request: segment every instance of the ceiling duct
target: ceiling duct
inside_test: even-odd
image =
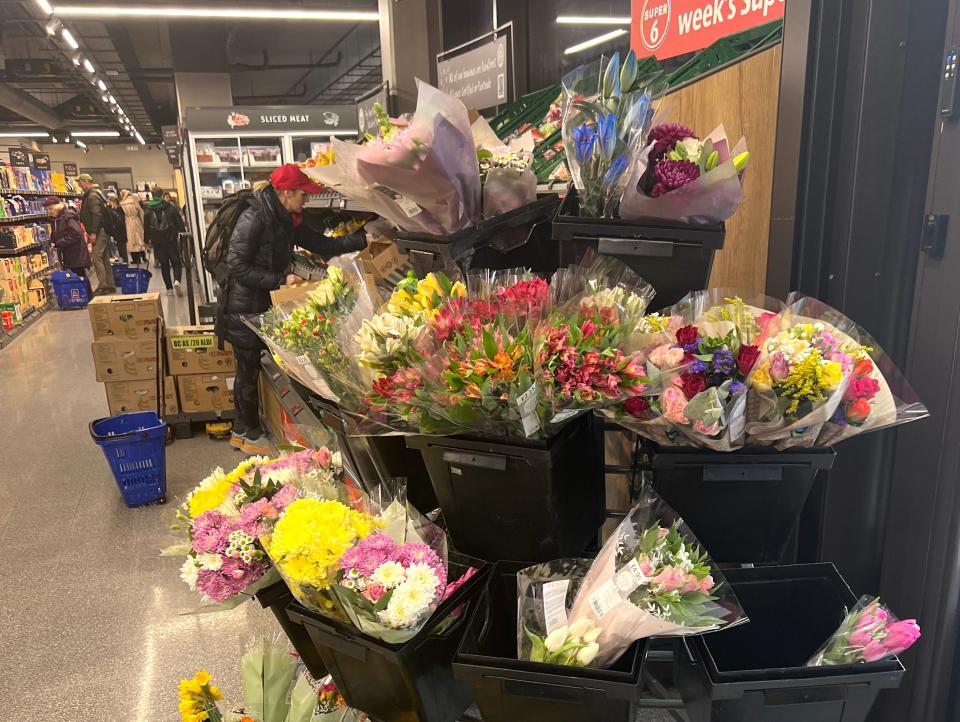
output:
[[[60,117],[53,112],[45,105],[26,92],[5,83],[0,83],[0,105],[17,114],[45,128],[53,130],[60,128],[63,123]]]

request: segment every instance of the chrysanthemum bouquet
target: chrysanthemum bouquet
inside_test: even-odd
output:
[[[889,609],[880,603],[879,597],[862,596],[858,603],[846,616],[838,629],[808,662],[806,666],[828,666],[875,662],[893,655],[899,655],[911,647],[920,637],[920,628],[915,619],[898,621]]]
[[[620,217],[626,219],[659,219],[671,221],[714,223],[725,221],[734,214],[743,198],[743,175],[750,157],[745,139],[741,139],[735,148],[731,149],[722,125],[703,141],[691,130],[681,124],[669,123],[655,126],[649,133],[646,150],[638,154],[638,162],[633,165],[626,181],[620,205]]]
[[[317,451],[307,450],[286,455],[276,460],[253,456],[228,473],[218,468],[187,496],[177,513],[179,529],[187,535],[187,544],[167,549],[165,554],[186,553],[180,576],[191,590],[199,592],[204,602],[239,604],[258,590],[277,580],[270,570],[270,563],[259,541],[271,520],[276,519],[297,496],[301,489],[310,489],[322,493],[336,493],[341,484],[342,465],[339,453],[323,448]]]
[[[740,623],[747,619],[728,584],[687,527],[661,499],[652,493],[630,512],[591,563],[580,560],[562,560],[524,569],[518,576],[520,621],[522,625],[518,635],[518,655],[520,659],[578,666],[610,667],[635,640],[653,636],[681,636],[706,632]],[[561,587],[550,587],[560,581]]]
[[[579,67],[563,78],[563,140],[569,167],[578,193],[582,215],[591,217],[612,216],[615,212],[629,174],[629,169],[640,153],[653,115],[652,106],[654,77],[639,77],[636,56],[631,50],[621,65],[619,53],[615,53],[611,58]]]

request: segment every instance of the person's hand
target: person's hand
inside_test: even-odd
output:
[[[305,279],[295,274],[288,274],[285,280],[285,285],[290,285],[304,281]]]
[[[92,242],[88,242],[87,245],[88,253],[92,253],[93,251],[93,244]]]

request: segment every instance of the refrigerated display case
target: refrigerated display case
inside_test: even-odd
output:
[[[268,179],[271,172],[283,163],[306,161],[334,136],[345,140],[358,136],[358,117],[355,105],[331,106],[254,106],[227,108],[190,108],[185,111],[184,124],[188,220],[193,231],[197,257],[201,258],[206,229],[227,196],[242,189],[251,188],[259,181]],[[200,267],[199,294],[206,303],[214,300],[214,281]]]

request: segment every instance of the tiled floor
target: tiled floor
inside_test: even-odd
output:
[[[233,465],[242,458],[225,443],[198,436],[167,447],[169,505],[126,509],[103,456],[88,434],[88,422],[108,414],[103,387],[96,382],[90,351],[91,334],[86,311],[51,311],[0,355],[0,584],[0,677],[5,697],[0,719],[21,722],[171,722],[177,719],[176,681],[205,665],[231,698],[239,700],[239,658],[252,635],[280,631],[272,615],[254,602],[226,612],[190,614],[198,601],[178,578],[179,560],[158,556],[167,541],[172,503],[216,465]],[[187,323],[185,299],[162,297],[168,323]],[[160,291],[159,273],[151,286]]]

